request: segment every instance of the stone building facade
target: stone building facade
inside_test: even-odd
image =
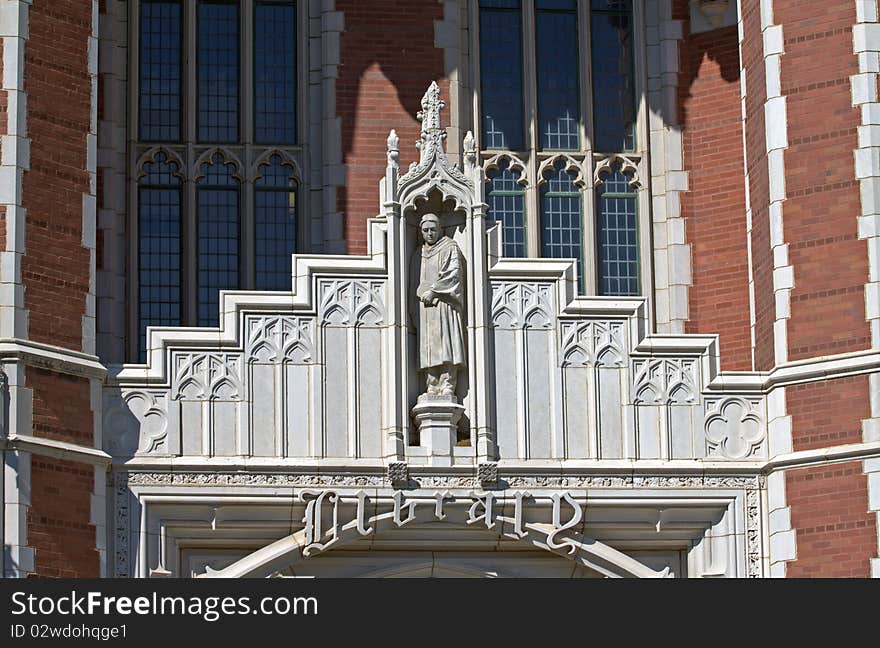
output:
[[[3,65],[0,120],[0,320],[3,575],[10,577],[335,576],[871,577],[880,575],[880,90],[880,23],[877,0],[216,0],[0,0]],[[418,316],[413,316],[419,219],[435,212],[466,260],[466,363],[459,376],[454,413],[419,410]]]

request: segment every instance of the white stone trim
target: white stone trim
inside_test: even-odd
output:
[[[30,0],[3,0],[0,4],[0,35],[3,39],[3,64],[2,89],[7,95],[7,133],[0,138],[0,204],[5,210],[5,248],[0,251],[0,337],[27,339],[28,335],[28,314],[25,306],[21,267],[25,249],[25,231],[26,211],[22,205],[23,173],[30,168],[30,140],[27,135],[27,96],[24,90],[24,49],[27,38]],[[27,513],[30,489],[30,454],[6,449],[0,452],[3,459],[2,487],[0,491],[0,516],[3,520],[0,530],[0,549],[2,553],[2,575],[6,577],[25,577],[34,570],[34,552],[27,544]],[[17,430],[30,430],[30,392],[22,388],[24,380],[24,368],[5,364],[9,393],[7,435]]]
[[[774,24],[773,0],[761,0],[760,15],[762,43],[765,68],[766,98],[764,106],[766,151],[768,159],[770,242],[773,259],[773,285],[775,302],[773,334],[774,348],[774,365],[778,366],[788,361],[787,321],[790,317],[790,296],[794,283],[794,270],[789,261],[788,246],[784,239],[783,210],[786,193],[784,153],[788,146],[786,97],[781,92],[781,56],[785,53],[782,26]],[[795,533],[790,527],[790,512],[786,502],[784,472],[771,474],[768,480],[768,507],[770,526],[769,544],[771,576],[785,576],[786,562],[796,558]],[[792,449],[791,416],[787,414],[785,388],[770,391],[767,402],[770,456],[790,453]],[[752,326],[753,349],[755,340],[754,321],[754,280],[751,276]],[[748,226],[751,233],[752,211],[747,207]],[[740,23],[741,43],[743,38],[743,27]],[[745,88],[742,93],[745,101]]]
[[[0,447],[4,450],[11,450],[21,452],[27,452],[32,454],[98,466],[108,466],[112,461],[111,456],[100,450],[81,445],[28,435],[20,435],[16,434],[0,440]]]
[[[824,465],[863,459],[868,460],[880,457],[880,441],[868,442],[827,447],[787,453],[775,456],[765,464],[763,471],[767,474],[771,474],[775,472],[818,465]]]
[[[335,9],[335,0],[309,0],[308,5],[308,132],[312,134],[308,145],[310,174],[314,181],[308,185],[312,207],[307,213],[312,214],[307,238],[312,251],[330,254],[343,254],[348,250],[344,230],[344,218],[338,207],[338,189],[347,184],[347,170],[343,160],[341,122],[336,105],[336,87],[340,62],[340,39],[345,27],[344,13]]]
[[[742,0],[737,0],[737,12],[738,46],[740,66],[741,108],[744,185],[746,229],[746,240],[748,264],[749,313],[751,366],[755,368],[756,326],[755,286],[753,262],[752,235],[753,225],[751,203],[747,140],[746,135],[747,101],[748,92],[747,75],[743,62],[744,25],[743,21]]]
[[[661,333],[682,333],[689,315],[688,288],[692,284],[691,265],[691,249],[686,240],[685,220],[681,217],[680,194],[689,189],[688,173],[684,168],[683,137],[677,119],[679,62],[679,42],[683,37],[681,20],[672,20],[672,0],[644,3],[646,37],[648,126],[650,142],[653,248],[654,309],[656,317],[656,330]]]
[[[28,338],[28,317],[25,305],[21,268],[22,259],[25,252],[25,232],[26,210],[22,205],[23,173],[30,168],[30,141],[27,131],[27,98],[24,81],[25,44],[28,38],[28,25],[30,0],[3,0],[0,4],[0,35],[3,39],[3,71],[2,88],[7,94],[7,132],[0,140],[2,155],[0,162],[0,206],[5,207],[5,249],[0,252],[0,337]]]
[[[785,363],[788,357],[787,321],[790,317],[790,294],[794,284],[794,267],[789,263],[788,246],[784,239],[783,207],[786,196],[785,168],[784,153],[788,146],[787,123],[787,100],[781,91],[781,58],[784,53],[783,27],[773,23],[773,0],[763,0],[760,7],[766,82],[766,99],[764,107],[766,147],[769,176],[769,198],[770,242],[773,259],[773,285],[775,300],[774,335],[774,350],[775,364]]]
[[[127,210],[127,124],[130,116],[127,109],[128,75],[128,49],[127,44],[129,3],[121,0],[107,0],[104,13],[99,16],[99,49],[98,62],[103,103],[103,117],[98,124],[98,165],[102,181],[102,204],[98,205],[96,231],[100,230],[102,237],[100,269],[96,269],[96,353],[106,362],[120,362],[125,360],[126,318]]]
[[[98,360],[95,356],[52,345],[17,339],[0,339],[0,362],[14,362],[70,375],[101,379],[106,376],[107,370]]]
[[[861,195],[861,214],[858,219],[859,238],[868,241],[869,278],[865,286],[866,319],[870,325],[872,349],[880,349],[880,99],[877,95],[878,72],[880,72],[880,18],[877,0],[856,0],[857,21],[853,28],[853,50],[859,61],[859,74],[851,76],[852,104],[861,108],[861,124],[858,129],[858,147],[855,151],[855,174],[860,183]],[[865,442],[877,442],[880,438],[880,373],[869,377],[870,407],[870,418],[863,420],[863,438]],[[864,462],[864,471],[867,475],[868,485],[869,510],[877,514],[878,530],[878,555],[880,555],[880,460],[872,459]],[[880,579],[880,556],[871,559],[871,576]]]

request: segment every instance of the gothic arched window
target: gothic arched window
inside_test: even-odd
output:
[[[581,291],[590,294],[641,294],[638,264],[627,266],[626,272],[636,271],[636,276],[607,275],[613,265],[599,257],[611,249],[600,249],[599,222],[611,222],[611,198],[588,190],[595,168],[605,160],[622,156],[637,166],[644,157],[644,144],[638,136],[638,64],[634,39],[637,16],[631,0],[478,0],[475,49],[479,58],[478,118],[476,122],[488,180],[487,193],[489,217],[502,222],[504,256],[545,256],[577,259]],[[507,198],[511,186],[510,171],[503,171],[498,160],[504,158],[517,161],[517,203]],[[567,160],[562,169],[556,160],[561,154]],[[633,210],[639,193],[632,188]]]
[[[256,280],[255,287],[259,290],[288,290],[291,283],[291,257],[296,247],[296,215],[297,191],[295,178],[292,174],[292,168],[278,156],[274,154],[267,163],[259,167],[260,175],[255,182],[255,246]]]
[[[182,187],[179,165],[173,161],[163,152],[158,152],[153,161],[146,162],[143,167],[143,174],[138,183],[137,199],[139,216],[138,223],[138,269],[139,273],[138,312],[138,353],[143,358],[146,349],[145,330],[147,326],[172,326],[181,324],[181,239]]]
[[[217,326],[219,313],[219,290],[234,289],[239,286],[240,204],[239,180],[234,177],[235,165],[228,162],[218,153],[214,153],[210,161],[203,163],[197,189],[197,231],[198,253],[197,263],[198,289],[198,315],[197,322],[199,326]]]
[[[174,287],[155,288],[154,255],[138,253],[129,288],[138,309],[130,318],[128,356],[143,359],[146,325],[217,325],[220,289],[257,289],[290,290],[290,260],[300,236],[296,214],[301,176],[298,170],[306,167],[302,142],[304,112],[296,90],[302,86],[305,45],[301,39],[307,6],[294,0],[133,0],[129,3],[131,32],[131,123],[136,126],[131,178],[144,175],[138,186],[137,200],[132,202],[132,249],[153,250],[157,200],[171,201],[170,189],[143,183],[152,175],[146,168],[161,156],[177,160],[174,208],[163,207],[163,236],[176,236]]]

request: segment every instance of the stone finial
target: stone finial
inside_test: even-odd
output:
[[[463,141],[464,167],[467,172],[471,172],[476,167],[477,161],[477,156],[476,143],[472,131],[468,130]]]
[[[399,138],[395,129],[392,129],[387,139],[387,153],[388,165],[396,169],[399,168]]]
[[[446,136],[446,132],[440,127],[440,111],[447,106],[440,96],[440,88],[433,80],[421,101],[422,110],[417,113],[416,117],[422,123],[420,140],[415,144],[421,153],[421,160],[426,161],[433,153],[442,153],[442,141]]]

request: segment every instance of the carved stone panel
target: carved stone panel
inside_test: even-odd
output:
[[[384,324],[386,318],[385,297],[385,281],[377,280],[346,280],[323,280],[319,282],[318,294],[320,298],[319,317],[321,324],[328,326],[352,326],[356,325],[377,326]]]
[[[750,457],[757,453],[765,438],[765,428],[759,400],[739,397],[729,397],[721,399],[707,399],[707,415],[705,421],[705,431],[709,457],[738,460]]]
[[[173,358],[174,378],[172,385],[172,398],[186,400],[239,400],[243,398],[241,375],[242,356],[235,353],[176,353]]]
[[[512,281],[492,283],[492,322],[494,327],[503,329],[554,328],[556,311],[552,284],[546,283]]]
[[[297,364],[307,364],[315,362],[314,337],[315,322],[313,318],[281,315],[247,316],[245,327],[247,332],[246,355],[247,360],[253,362],[287,362]]]

